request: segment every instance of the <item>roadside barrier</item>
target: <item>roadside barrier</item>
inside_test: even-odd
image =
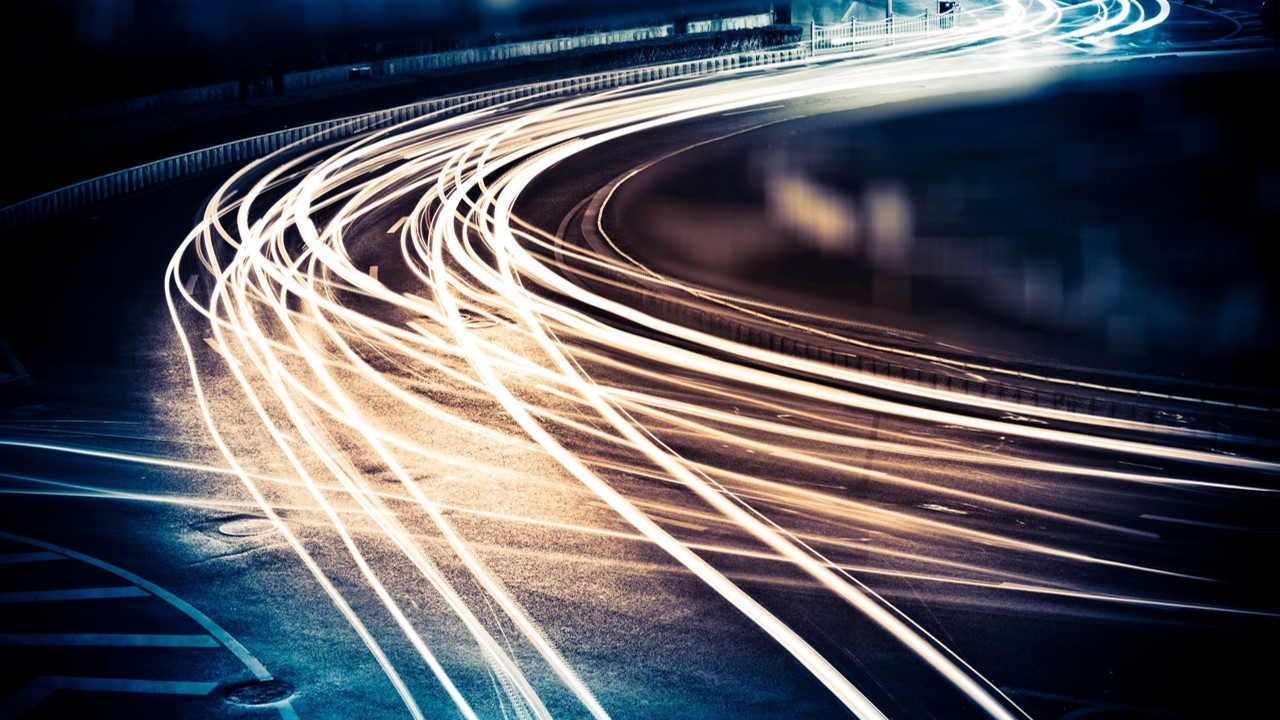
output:
[[[816,53],[826,50],[847,50],[858,47],[893,44],[895,40],[929,36],[933,33],[954,29],[961,14],[959,10],[951,9],[941,13],[926,12],[916,16],[889,16],[878,20],[866,22],[851,21],[828,25],[810,24],[809,36],[812,50]]]
[[[734,342],[908,384],[1021,405],[1182,430],[1195,434],[1234,438],[1274,438],[1280,410],[1269,406],[1104,385],[1084,380],[1047,376],[1033,369],[999,368],[959,360],[928,363],[938,369],[924,369],[919,361],[912,367],[903,358],[838,342],[817,335],[794,331],[788,334],[775,326],[725,316],[720,310],[639,288],[626,293],[626,301],[667,321]]]
[[[653,66],[639,67],[513,86],[501,89],[435,98],[407,105],[246,138],[136,166],[76,183],[0,208],[0,231],[9,231],[165,183],[252,161],[288,146],[307,141],[331,141],[434,114],[444,116],[489,107],[536,95],[565,97],[664,79],[700,76],[737,69],[805,59],[809,52],[803,47],[792,47]]]

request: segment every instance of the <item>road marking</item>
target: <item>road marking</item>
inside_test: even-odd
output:
[[[1163,468],[1153,465],[1140,463],[1121,460],[1117,460],[1117,464],[1123,464],[1163,472]]]
[[[12,603],[106,599],[149,596],[148,592],[139,587],[133,586],[124,586],[120,587],[92,588],[83,588],[59,590],[29,591],[10,592],[0,593],[0,604]]]
[[[1013,414],[1006,414],[1000,418],[1007,421],[1027,423],[1035,423],[1043,425],[1048,425],[1047,421],[1039,419]]]
[[[42,551],[37,552],[29,552],[0,555],[0,565],[22,563],[67,560],[68,558],[57,553]]]
[[[371,265],[369,268],[369,276],[374,280],[378,279],[378,265]]]
[[[0,645],[45,646],[141,647],[221,647],[214,637],[203,634],[94,634],[80,633],[68,634],[46,633],[0,633]]]
[[[184,290],[187,295],[192,295],[194,291],[195,284],[197,280],[197,275],[192,273],[189,277],[185,285],[184,286]]]
[[[36,546],[100,568],[136,585],[142,592],[150,594],[168,603],[188,616],[225,647],[259,680],[272,680],[272,675],[266,668],[244,645],[198,609],[167,590],[135,574],[99,559],[62,547],[0,530],[0,538]],[[276,708],[282,720],[297,720],[297,715],[288,699]],[[5,719],[0,711],[0,720]]]
[[[1029,697],[1082,706],[1062,716],[1061,720],[1083,718],[1097,715],[1099,711],[1103,711],[1109,715],[1117,713],[1145,717],[1163,717],[1172,720],[1184,719],[1191,717],[1170,710],[1134,705],[1125,705],[1089,698],[1058,694],[1053,694],[1018,688],[1003,688],[1006,695],[1017,697]]]
[[[1152,514],[1142,514],[1141,519],[1177,524],[1226,530],[1239,532],[1272,535],[1279,534],[1274,531],[1262,528],[1257,528],[1189,519],[1164,516]]]
[[[741,114],[756,112],[761,112],[785,108],[785,103],[776,105],[761,107],[754,107],[720,113],[721,115],[726,117]]]
[[[387,232],[387,234],[395,234],[408,220],[410,216],[404,216],[393,225]]]
[[[201,696],[207,695],[219,685],[215,682],[194,682],[50,676],[45,676],[36,679],[0,704],[0,720],[7,720],[19,718],[58,690],[190,695]]]
[[[969,515],[968,511],[952,508],[936,503],[923,503],[918,506],[920,508],[937,512],[961,515]]]

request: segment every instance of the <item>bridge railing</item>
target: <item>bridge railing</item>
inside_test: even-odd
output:
[[[893,44],[896,40],[928,36],[955,28],[961,11],[953,9],[942,13],[926,12],[916,16],[891,16],[878,20],[867,22],[851,21],[828,25],[810,24],[810,48],[815,53],[830,50],[847,50],[853,47],[868,47]]]

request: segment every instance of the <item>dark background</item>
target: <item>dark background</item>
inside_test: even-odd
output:
[[[261,72],[264,67],[287,71],[339,65],[347,62],[422,53],[527,36],[543,36],[627,25],[677,21],[683,17],[705,17],[769,11],[773,3],[756,0],[613,0],[590,2],[579,0],[44,0],[36,3],[8,4],[5,21],[0,23],[11,112],[29,116],[130,97],[233,80],[248,72]]]

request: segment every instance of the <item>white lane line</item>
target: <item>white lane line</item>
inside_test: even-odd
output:
[[[102,634],[80,633],[69,634],[49,633],[0,633],[0,645],[43,646],[128,647],[221,647],[214,637],[204,634]]]
[[[387,232],[387,234],[395,234],[408,220],[410,216],[404,216],[394,224]]]
[[[0,555],[0,565],[24,563],[66,560],[69,558],[57,553],[44,551],[34,552],[16,553]]]
[[[7,720],[19,718],[54,693],[61,690],[100,692],[114,692],[203,696],[210,694],[219,684],[215,682],[196,682],[50,676],[45,676],[36,679],[0,704],[0,720]]]
[[[752,107],[738,110],[722,112],[721,115],[725,117],[754,112],[762,112],[785,108],[786,104],[777,104],[777,105],[758,107]]]
[[[378,265],[371,265],[369,268],[369,276],[374,280],[378,280]]]
[[[132,586],[121,586],[123,587],[83,588],[58,590],[26,591],[0,593],[0,604],[32,602],[88,600],[101,599],[108,599],[150,596],[147,592],[140,587]]]
[[[153,595],[169,603],[187,615],[236,656],[258,680],[269,680],[273,678],[263,664],[238,641],[202,612],[172,593],[133,573],[96,558],[48,543],[2,531],[0,531],[0,538],[21,542],[64,554],[69,557],[102,569],[136,585],[139,591]]]
[[[1242,526],[1183,518],[1172,517],[1152,514],[1144,514],[1139,516],[1142,519],[1175,524],[1219,529],[1238,532],[1271,535],[1280,534],[1275,531],[1264,528]]]
[[[1134,462],[1122,460],[1118,460],[1117,463],[1127,465],[1163,472],[1163,468],[1154,465]]]

